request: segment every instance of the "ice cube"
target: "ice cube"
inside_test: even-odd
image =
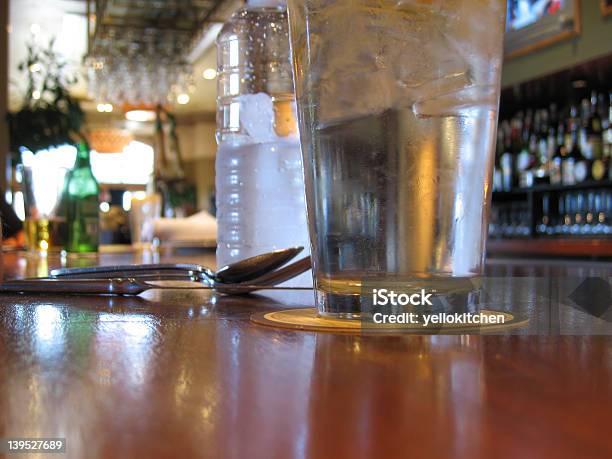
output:
[[[254,143],[262,143],[275,140],[276,136],[274,129],[274,120],[275,118],[272,97],[265,93],[252,94],[242,95],[238,97],[240,114],[240,122],[241,126]]]
[[[402,10],[407,11],[413,13],[439,13],[442,9],[444,1],[442,0],[399,0],[394,2],[396,8]]]
[[[419,100],[433,98],[446,93],[460,90],[472,84],[470,66],[456,47],[452,39],[446,35],[444,28],[433,20],[431,26],[424,28],[416,45],[404,47],[400,58],[396,60],[395,67],[401,100],[403,105],[407,102],[411,103]]]
[[[359,118],[363,116],[380,113],[393,106],[396,94],[394,81],[392,73],[386,70],[381,70],[373,72],[362,72],[345,75],[342,80],[336,79],[321,80],[321,96],[318,117],[320,126],[329,125],[343,120]]]
[[[415,102],[412,107],[414,113],[419,117],[450,116],[465,116],[470,114],[472,110],[476,109],[481,110],[495,110],[497,105],[496,90],[495,85],[474,85],[469,87]]]
[[[466,28],[466,22],[478,21],[478,10],[488,5],[464,0],[366,0],[358,1],[338,0],[315,2],[318,6],[310,10],[308,37],[304,37],[304,46],[308,40],[311,70],[302,94],[316,94],[318,119],[320,126],[376,114],[392,108],[412,108],[418,116],[433,116],[459,113],[481,101],[490,102],[488,91],[481,89],[495,83],[487,79],[491,72],[487,62],[494,64],[495,49],[484,59],[477,60],[481,55],[482,24]],[[465,15],[474,15],[474,21],[467,21]]]
[[[348,2],[339,2],[326,8],[317,22],[310,31],[311,42],[315,43],[317,54],[312,61],[316,68],[311,74],[319,74],[320,78],[311,81],[309,90],[318,92],[319,105],[318,116],[320,122],[326,125],[342,119],[350,119],[381,112],[391,106],[395,97],[395,79],[388,61],[389,56],[382,44],[389,42],[380,38],[380,30],[371,30],[373,25],[378,19],[373,8],[362,5],[353,5]]]

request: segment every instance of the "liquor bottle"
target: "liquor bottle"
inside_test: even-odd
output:
[[[540,113],[540,127],[537,136],[538,152],[539,160],[541,164],[545,164],[551,159],[548,155],[549,147],[548,149],[549,135],[549,116],[547,111],[544,108]]]
[[[504,148],[504,136],[503,122],[498,129],[497,136],[496,152],[495,156],[493,178],[492,189],[494,192],[503,191],[503,177],[501,165],[501,158],[503,154]]]
[[[603,143],[602,152],[602,156],[607,173],[606,174],[608,179],[612,181],[612,92],[609,92],[608,99],[607,116],[602,116],[602,137]]]
[[[542,216],[541,221],[536,227],[536,232],[541,235],[547,234],[550,227],[550,195],[546,192],[542,197]]]
[[[588,142],[587,137],[587,133],[589,121],[589,117],[590,105],[588,99],[583,99],[581,102],[580,120],[578,130],[578,141],[582,156],[588,159],[592,159],[592,151],[591,146]]]
[[[513,143],[515,132],[509,121],[504,121],[502,124],[503,140],[502,152],[500,158],[501,182],[501,190],[506,191],[510,191],[514,185],[514,166]]]
[[[592,234],[595,225],[594,220],[595,200],[595,192],[591,191],[587,193],[586,202],[586,207],[585,224],[583,225],[582,232],[584,234]]]
[[[585,158],[577,153],[573,154],[574,160],[574,183],[578,184],[587,181],[591,179],[591,168],[593,162],[589,159]],[[578,152],[581,150],[577,149]]]
[[[550,159],[548,155],[548,143],[549,139],[548,126],[548,114],[545,108],[538,112],[535,132],[536,152],[535,151],[536,163],[534,174],[534,182],[537,184],[550,184],[550,167],[549,165]]]
[[[527,126],[527,131],[526,135],[528,136],[528,148],[530,157],[537,157],[538,153],[538,139],[540,127],[540,111],[536,110],[534,116],[533,120],[533,124]]]
[[[596,159],[592,161],[590,175],[592,179],[598,181],[602,180],[606,177],[608,166],[605,158],[599,158],[601,159]]]
[[[580,143],[582,155],[588,160],[594,160],[602,157],[602,121],[598,113],[597,104],[597,95],[594,91],[590,99],[583,99],[582,104],[582,114],[580,132]]]
[[[91,170],[90,153],[87,143],[81,142],[78,146],[78,152],[74,167],[68,176],[66,187],[67,218],[68,222],[68,241],[67,248],[68,252],[97,252],[99,243],[99,186]]]
[[[513,162],[511,146],[512,130],[510,118],[501,122],[500,127],[503,133],[503,143],[501,146],[499,157],[499,165],[502,177],[501,191],[508,191],[512,186],[513,175],[508,166],[511,166]]]
[[[565,202],[563,193],[558,194],[557,211],[557,215],[555,224],[553,228],[553,234],[558,235],[563,234],[563,229],[565,225],[566,221],[565,206]]]
[[[574,150],[570,151],[570,155],[574,158],[574,175],[575,183],[582,183],[590,178],[591,169],[591,165],[593,158],[593,145],[589,143],[590,103],[588,99],[583,99],[581,103],[581,115],[578,129],[577,146]]]
[[[605,146],[605,134],[608,124],[608,119],[606,97],[603,93],[599,93],[593,92],[591,96],[592,112],[591,124],[595,133],[591,142],[593,146],[594,157],[591,163],[591,167],[590,174],[592,179],[597,181],[606,179],[608,172],[608,161],[604,154]]]
[[[602,128],[603,152],[602,152],[604,156],[612,156],[612,92],[610,92],[608,96],[608,101],[606,104],[605,101],[605,97],[602,97],[602,104],[601,102],[602,107],[601,111],[606,113],[601,116],[602,120]],[[605,104],[605,109],[603,106]]]
[[[530,146],[531,129],[533,116],[531,110],[529,110],[524,118],[519,115],[517,123],[517,129],[519,133],[517,145],[515,151],[517,152],[516,161],[516,172],[518,175],[518,184],[520,188],[528,188],[533,186],[533,168],[535,164],[535,159],[534,150]]]
[[[578,144],[578,132],[577,109],[574,105],[570,110],[570,117],[568,120],[568,128],[565,134],[564,144],[566,153],[563,158],[561,166],[562,176],[562,183],[565,185],[574,185],[575,183],[574,167],[577,159],[581,157]]]
[[[589,114],[587,121],[586,134],[586,143],[591,152],[591,160],[599,159],[602,157],[603,149],[602,126],[602,119],[599,113],[598,106],[598,99],[597,94],[594,90],[591,95]]]
[[[567,153],[564,142],[565,132],[563,121],[560,121],[555,132],[552,126],[550,136],[553,136],[554,139],[549,146],[552,151],[552,158],[550,162],[549,169],[550,183],[554,185],[558,185],[562,183],[562,162]]]
[[[562,234],[570,234],[573,220],[572,218],[574,214],[575,208],[575,202],[572,193],[566,192],[564,195],[564,212]]]
[[[548,136],[547,143],[547,158],[550,163],[555,154],[557,146],[557,128],[558,124],[557,109],[556,104],[552,103],[549,109],[550,110],[548,119],[547,132]]]

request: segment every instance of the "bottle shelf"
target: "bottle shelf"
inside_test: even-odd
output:
[[[553,255],[612,256],[612,88],[610,84],[612,76],[612,55],[607,55],[589,62],[504,89],[501,95],[496,155],[496,167],[489,230],[491,247],[508,253]],[[556,181],[580,181],[572,185],[541,183],[548,180]]]
[[[529,188],[494,193],[489,228],[489,237],[494,240],[515,240],[522,241],[532,239],[538,241],[581,240],[612,240],[612,181],[586,181],[579,184],[569,186],[541,185]]]
[[[487,254],[493,255],[534,256],[539,256],[552,257],[556,256],[563,257],[584,257],[607,258],[612,257],[612,238],[606,239],[587,239],[578,237],[574,238],[544,238],[516,238],[512,239],[490,238],[487,243]]]
[[[530,193],[556,192],[575,191],[590,189],[608,188],[612,189],[612,181],[608,180],[603,180],[601,181],[587,181],[573,185],[537,185],[527,188],[515,188],[509,191],[494,191],[492,195],[494,202],[496,198],[501,198],[505,200],[511,197],[523,196]]]

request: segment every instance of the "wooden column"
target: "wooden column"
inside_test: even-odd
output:
[[[9,0],[0,0],[0,188],[2,192],[6,191],[7,176],[7,162],[9,155],[8,126],[6,120],[6,116],[8,109],[8,75],[9,71],[8,46],[9,5]],[[0,196],[3,200],[5,196]]]

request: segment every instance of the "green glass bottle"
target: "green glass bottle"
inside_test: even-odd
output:
[[[87,143],[81,142],[78,146],[77,158],[73,169],[69,174],[67,185],[67,202],[68,240],[67,251],[80,253],[87,252],[97,252],[99,244],[99,186],[91,170],[90,153]]]

